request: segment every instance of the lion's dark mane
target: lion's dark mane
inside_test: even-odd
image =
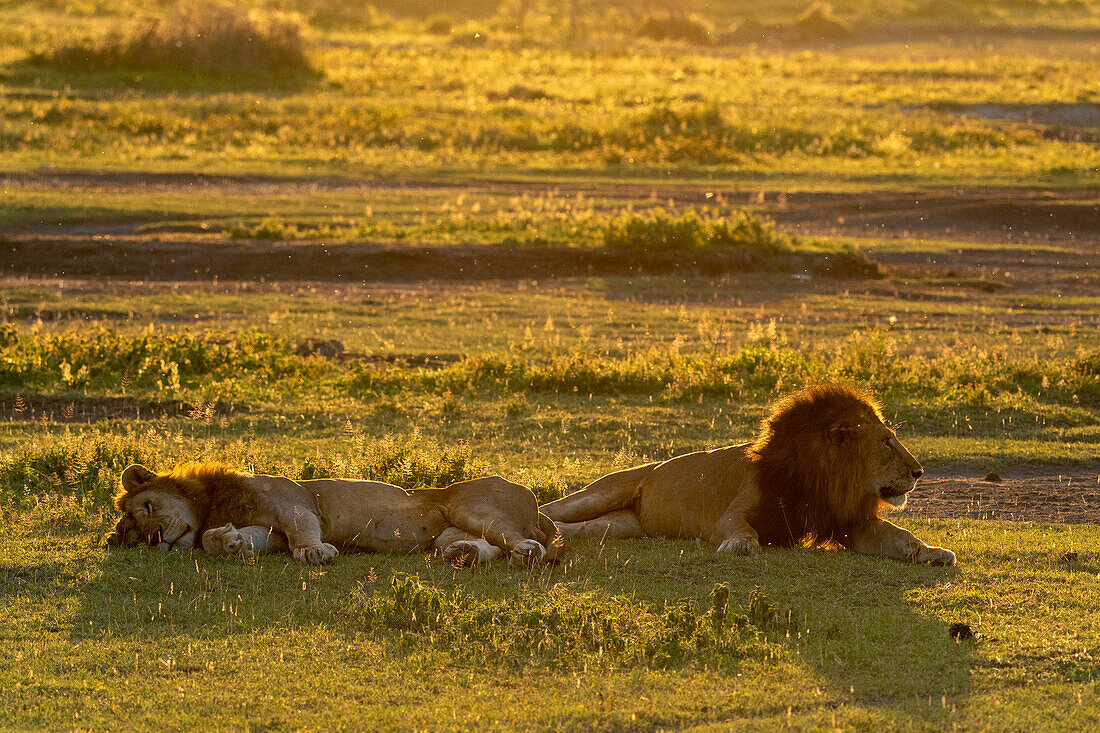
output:
[[[761,501],[748,519],[763,544],[790,546],[802,544],[841,544],[855,525],[879,515],[882,502],[878,495],[866,490],[864,445],[870,425],[883,423],[879,407],[868,395],[843,385],[814,385],[785,396],[772,405],[750,450]]]
[[[160,474],[150,481],[136,488],[135,492],[154,490],[181,497],[191,505],[202,529],[231,522],[239,526],[250,523],[261,508],[260,497],[247,481],[248,475],[219,464],[207,463],[190,463],[179,466],[167,474]],[[121,507],[121,502],[130,492],[123,490],[115,499],[116,507]]]

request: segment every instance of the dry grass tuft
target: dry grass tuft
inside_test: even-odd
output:
[[[300,21],[293,15],[253,12],[237,6],[201,2],[179,4],[165,16],[143,20],[126,32],[113,32],[99,39],[79,39],[31,57],[33,62],[73,71],[155,70],[176,73],[192,73],[236,77],[260,74],[301,75],[315,73],[304,52]]]
[[[852,30],[848,23],[837,16],[829,3],[816,1],[810,4],[798,17],[794,24],[795,30],[803,37],[807,39],[836,40],[846,39],[852,36]]]
[[[695,15],[686,15],[679,13],[659,13],[646,15],[638,29],[638,36],[658,40],[672,40],[685,41],[693,44],[702,45],[711,43],[713,39],[713,29],[710,23]]]

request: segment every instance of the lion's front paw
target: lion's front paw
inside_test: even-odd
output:
[[[717,551],[720,553],[729,553],[748,556],[759,554],[762,550],[760,543],[756,538],[731,538],[721,543]]]
[[[935,547],[927,547],[918,557],[918,561],[924,563],[940,566],[952,566],[956,565],[957,561],[955,553],[945,548]]]
[[[339,553],[336,547],[327,543],[322,543],[316,546],[298,547],[294,548],[292,553],[295,560],[311,565],[321,565],[332,561]]]
[[[230,523],[220,527],[205,531],[202,538],[203,549],[209,554],[218,555],[248,557],[252,554],[250,546],[245,541],[239,530]]]
[[[510,563],[531,564],[541,562],[544,558],[546,554],[545,547],[537,541],[532,539],[525,539],[513,548],[510,554]]]
[[[458,540],[448,545],[442,552],[443,557],[450,563],[457,567],[466,567],[490,562],[501,555],[500,549],[483,540]]]

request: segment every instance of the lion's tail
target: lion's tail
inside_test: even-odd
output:
[[[540,510],[553,520],[560,522],[578,522],[592,520],[611,512],[629,508],[636,502],[640,492],[643,479],[651,473],[656,464],[651,463],[640,466],[608,474],[579,490],[562,498],[542,506]]]
[[[539,511],[538,520],[538,528],[545,536],[544,546],[546,551],[544,561],[550,563],[556,563],[563,549],[563,536],[555,522],[543,513]]]

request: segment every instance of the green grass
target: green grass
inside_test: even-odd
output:
[[[562,566],[531,571],[497,566],[483,571],[455,571],[437,558],[346,557],[323,570],[304,568],[274,556],[250,566],[210,558],[139,550],[106,552],[97,539],[110,518],[97,509],[49,499],[21,516],[4,518],[0,588],[7,610],[0,680],[7,701],[2,722],[9,727],[115,726],[124,718],[140,727],[161,722],[282,727],[347,725],[464,728],[474,721],[491,728],[535,727],[576,729],[697,725],[893,727],[911,728],[982,727],[992,712],[1021,725],[1050,723],[1038,710],[1055,704],[1066,727],[1086,728],[1097,715],[1089,701],[1098,671],[1090,653],[1098,638],[1089,610],[1095,605],[1095,528],[946,521],[905,522],[923,537],[955,548],[963,564],[956,570],[913,566],[828,551],[772,551],[757,559],[716,557],[712,548],[691,542],[576,542]],[[946,630],[953,622],[968,623],[979,639],[956,645]],[[1075,563],[1058,560],[1071,548],[1081,554]]]
[[[972,105],[1096,105],[1096,60],[1084,52],[1050,59],[1039,42],[1026,53],[964,45],[948,54],[908,52],[907,37],[928,25],[918,14],[885,16],[881,7],[837,6],[838,14],[863,30],[870,16],[881,19],[886,37],[895,36],[893,60],[880,37],[848,46],[746,47],[742,41],[703,47],[653,43],[607,30],[632,27],[613,9],[590,8],[585,42],[571,48],[563,30],[535,30],[541,43],[515,31],[515,17],[502,5],[488,23],[472,20],[445,36],[403,19],[381,24],[306,27],[306,54],[323,79],[227,79],[177,70],[61,70],[42,61],[69,42],[52,30],[62,24],[76,36],[104,34],[109,15],[66,15],[11,2],[0,10],[12,28],[0,40],[0,141],[7,170],[24,170],[44,165],[129,170],[259,173],[278,168],[283,175],[339,175],[455,173],[496,176],[522,173],[643,178],[679,178],[975,184],[1027,180],[1049,186],[1090,185],[1096,181],[1097,148],[1072,127],[959,115]],[[1024,35],[1060,28],[1096,27],[1100,14],[1093,3],[1043,3],[1040,16],[1030,4],[986,3],[962,28],[1004,24]],[[751,14],[732,4],[715,12],[726,29]],[[530,13],[529,23],[551,23],[555,14]],[[791,21],[806,7],[777,9]],[[460,41],[477,33],[485,45],[470,46]],[[220,61],[229,76],[238,63]]]
[[[1000,472],[1048,466],[1100,472],[1100,299],[1080,283],[1028,283],[969,272],[794,281],[778,270],[707,277],[686,267],[678,275],[411,284],[0,279],[0,729],[149,727],[624,730],[655,729],[1091,729],[1097,727],[1097,527],[905,518],[897,522],[960,556],[958,569],[917,567],[839,552],[776,549],[756,558],[721,557],[701,542],[572,542],[559,566],[456,571],[437,557],[346,556],[319,570],[269,556],[249,565],[197,555],[104,549],[119,473],[131,461],[162,469],[195,458],[297,477],[362,476],[417,487],[499,472],[551,500],[615,468],[750,439],[768,403],[785,390],[820,379],[850,380],[877,393],[905,442],[925,465]],[[964,3],[839,1],[813,12],[805,0],[700,2],[684,8],[711,36],[667,41],[641,37],[652,8],[621,0],[586,1],[575,25],[555,0],[439,2],[420,0],[242,2],[261,21],[281,19],[293,74],[263,69],[236,46],[190,34],[209,16],[167,3],[0,0],[0,237],[63,236],[178,241],[215,253],[233,237],[272,251],[291,239],[330,249],[354,245],[516,248],[692,259],[733,250],[769,258],[845,253],[854,244],[873,257],[1028,249],[1079,257],[1083,249],[1065,241],[968,241],[794,236],[765,218],[781,193],[989,186],[1083,192],[1097,187],[1095,126],[1051,122],[1050,110],[1090,114],[1100,102],[1095,44],[1100,8],[1094,0],[986,0]],[[203,69],[179,63],[174,43],[197,43]],[[309,342],[340,341],[342,357],[313,353]],[[979,637],[956,645],[950,624],[967,623]],[[820,40],[826,17],[847,37]]]

